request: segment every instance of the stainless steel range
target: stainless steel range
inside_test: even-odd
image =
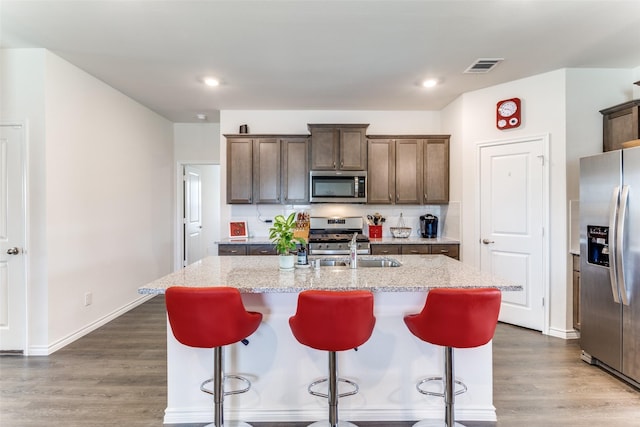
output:
[[[357,233],[357,238],[358,254],[370,254],[370,247],[369,238],[362,234],[364,223],[363,217],[310,217],[309,252],[310,255],[342,255],[350,253],[349,245],[353,237],[354,233]]]

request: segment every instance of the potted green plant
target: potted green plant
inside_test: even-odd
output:
[[[305,244],[305,240],[300,237],[294,237],[294,233],[296,226],[296,213],[294,212],[286,218],[282,215],[278,215],[274,217],[273,225],[269,230],[269,238],[275,247],[276,251],[279,255],[280,268],[287,270],[294,269],[295,255],[291,252],[297,250],[297,243]]]

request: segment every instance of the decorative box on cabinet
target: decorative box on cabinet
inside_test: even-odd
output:
[[[367,170],[366,130],[369,124],[308,124],[308,128],[311,134],[310,151],[311,165],[310,170]]]
[[[622,143],[633,140],[640,139],[640,125],[639,118],[640,100],[635,100],[611,107],[600,111],[603,116],[603,151],[609,151],[623,148]]]

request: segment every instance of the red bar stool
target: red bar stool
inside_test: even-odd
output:
[[[357,384],[351,381],[337,377],[337,371],[336,352],[357,348],[368,340],[372,334],[376,319],[373,314],[373,294],[368,291],[333,291],[312,290],[301,292],[298,297],[297,311],[289,320],[290,327],[295,338],[302,344],[318,350],[329,351],[328,378],[312,382],[308,388],[309,393],[313,395],[328,398],[329,410],[329,424],[325,421],[321,421],[311,424],[311,426],[336,427],[354,426],[354,424],[338,420],[338,398],[356,394],[359,390]],[[353,386],[353,391],[338,394],[337,387],[337,381],[345,382]],[[329,381],[329,394],[317,392],[312,389],[317,385]]]
[[[175,338],[181,343],[190,347],[203,348],[214,348],[214,377],[205,381],[201,384],[201,391],[214,395],[214,423],[208,426],[215,427],[223,427],[223,398],[227,395],[244,393],[250,389],[251,384],[249,380],[237,375],[225,375],[223,371],[224,363],[224,346],[242,341],[257,330],[262,318],[262,313],[246,311],[240,293],[237,289],[229,287],[203,288],[177,287],[171,287],[166,290],[165,299],[169,322]],[[224,391],[224,381],[228,377],[244,382],[247,386],[238,390]],[[213,382],[213,390],[208,389],[204,385]],[[250,426],[246,423],[238,422],[233,425]]]
[[[494,288],[478,288],[474,289],[435,289],[428,292],[426,302],[420,314],[406,315],[404,320],[409,330],[417,337],[426,342],[444,347],[445,355],[445,377],[432,377],[421,380],[416,386],[419,392],[423,394],[444,397],[445,403],[445,418],[444,423],[445,427],[464,426],[455,422],[454,413],[454,396],[467,391],[466,385],[459,381],[454,381],[453,348],[470,348],[477,347],[487,344],[493,337],[497,324],[501,301],[501,292]],[[442,381],[444,385],[444,393],[439,393],[427,391],[421,388],[422,384],[436,380]],[[414,424],[414,427],[439,426],[444,424],[439,420],[424,420]],[[460,384],[463,388],[454,392],[455,383]]]

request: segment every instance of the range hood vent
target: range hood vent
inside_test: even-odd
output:
[[[479,58],[470,66],[463,73],[487,73],[495,68],[498,64],[504,60],[503,58]]]

